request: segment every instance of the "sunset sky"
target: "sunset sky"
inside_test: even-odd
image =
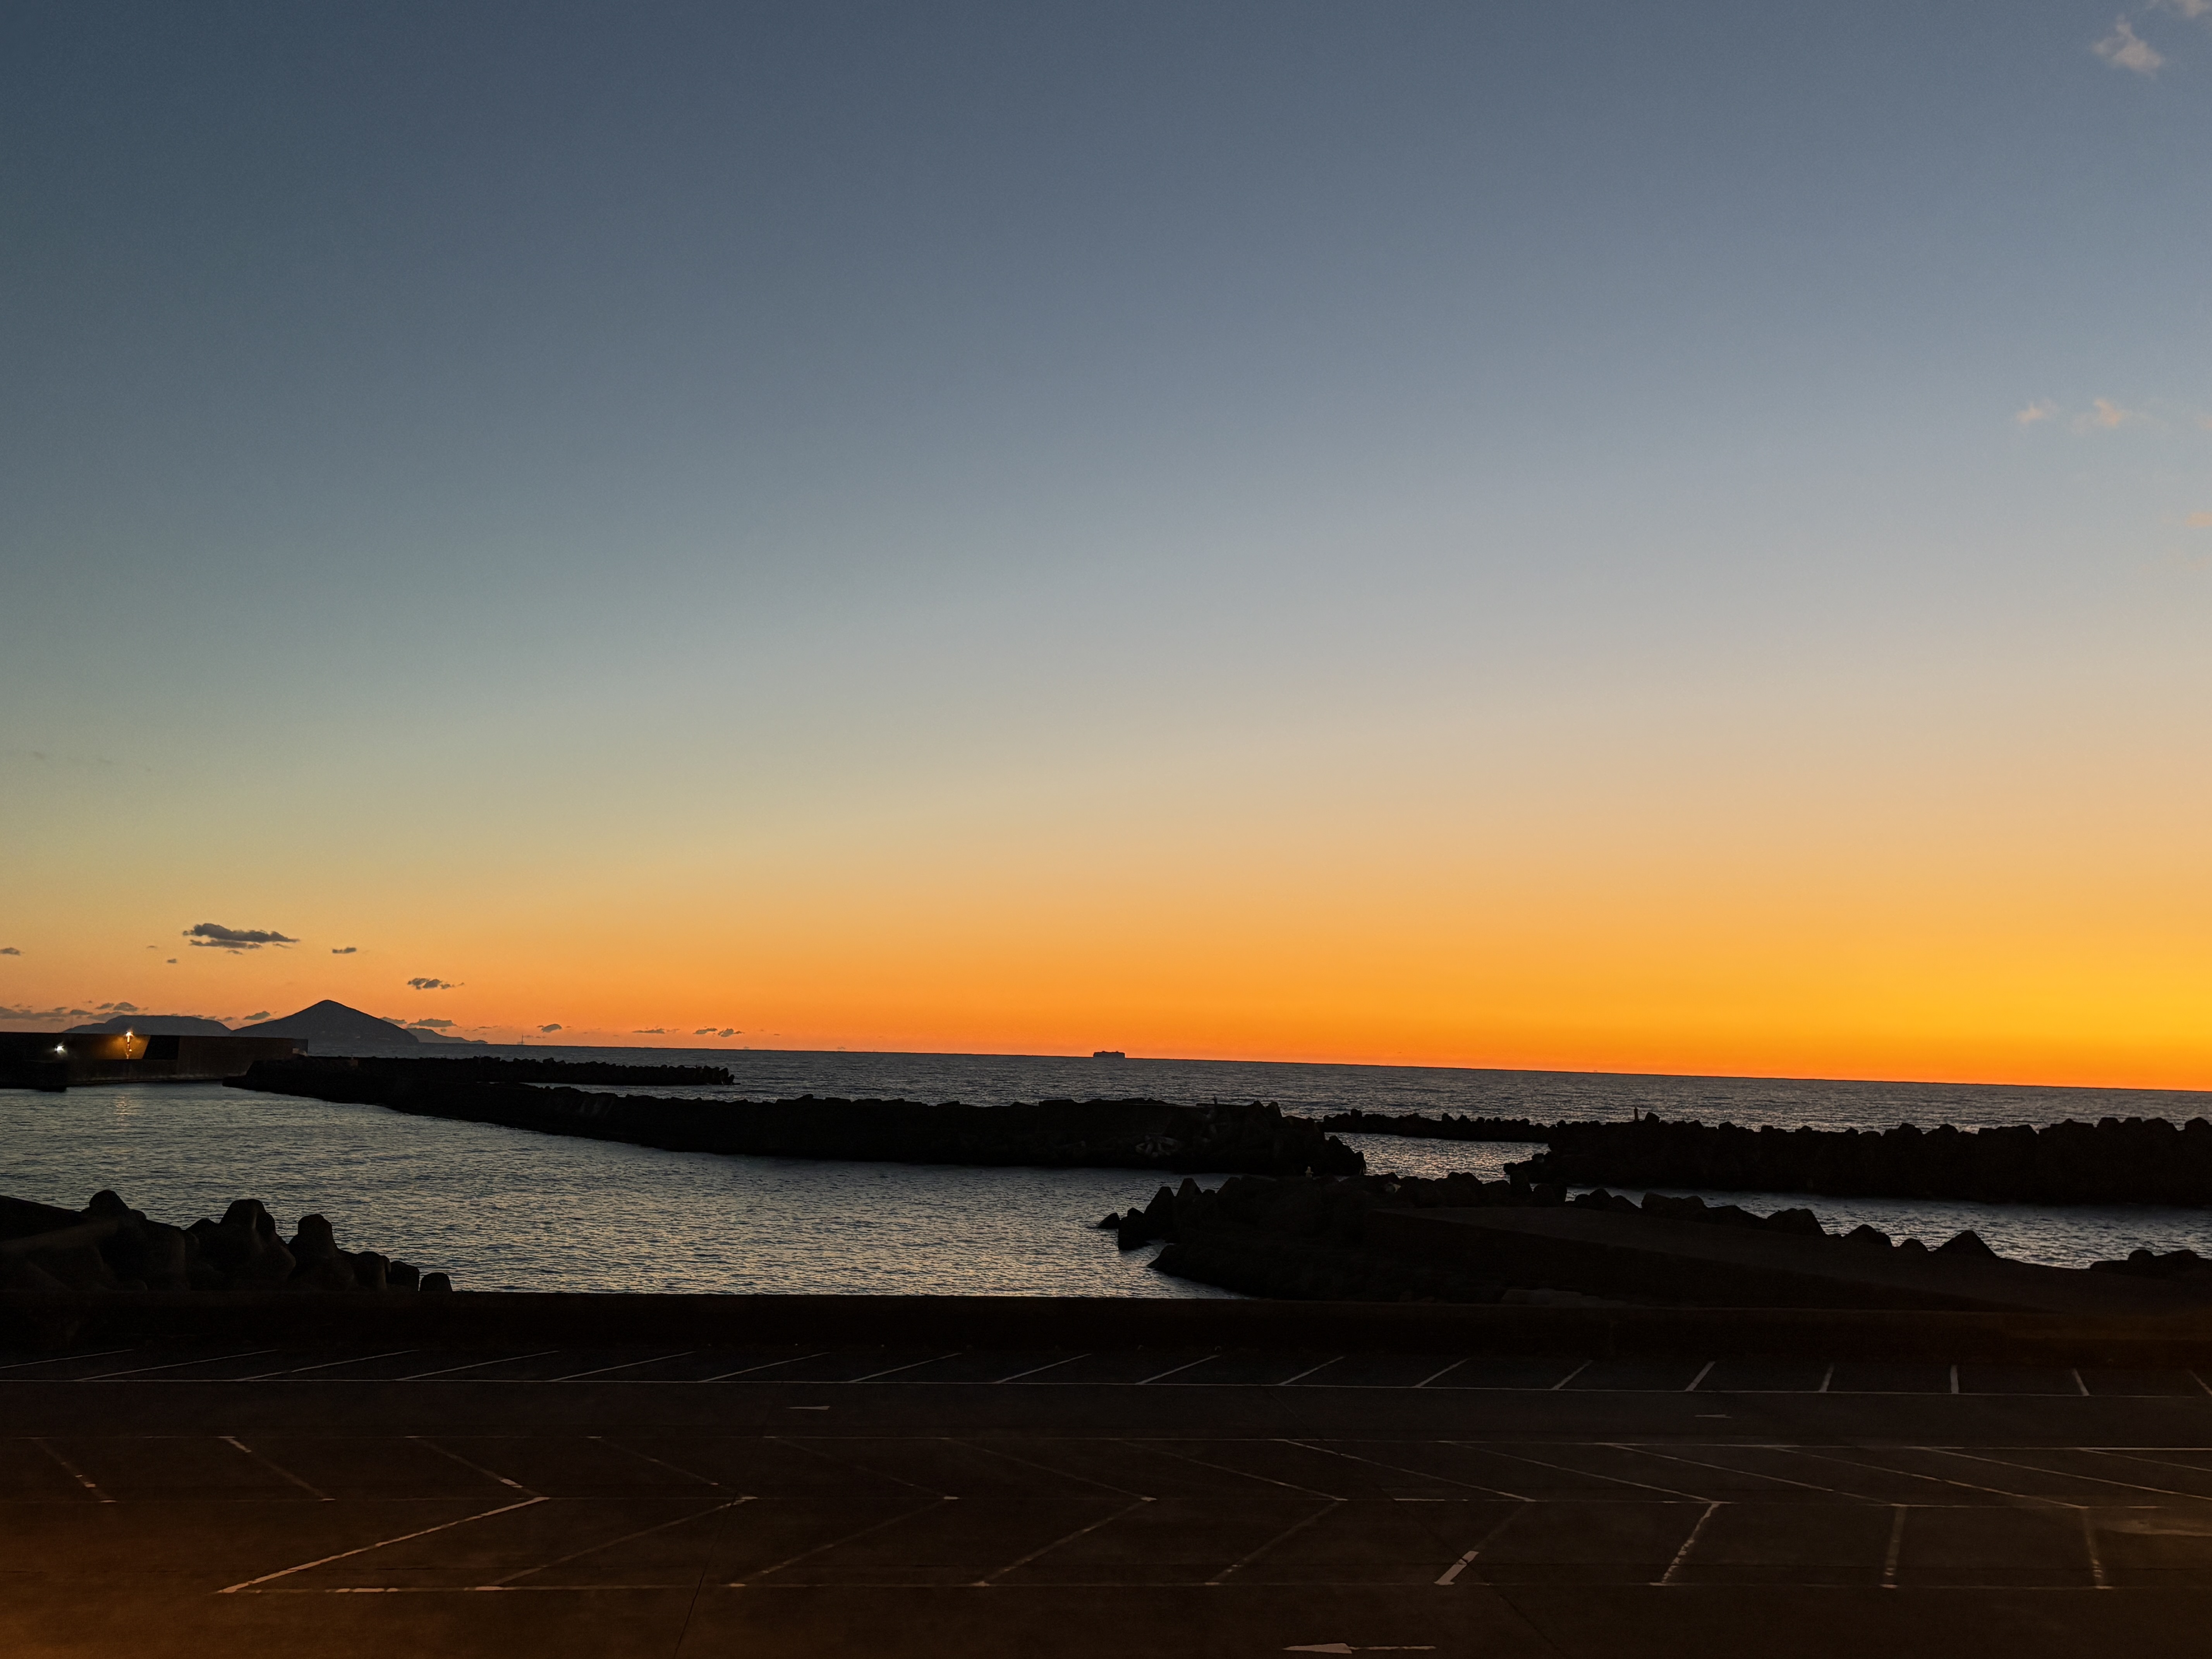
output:
[[[0,36],[0,1027],[69,1024],[106,1005],[236,1018],[326,998],[499,1040],[1167,1055],[2212,1087],[2212,0],[1410,3],[839,4],[15,6]]]

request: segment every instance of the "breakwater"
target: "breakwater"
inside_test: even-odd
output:
[[[2105,1118],[2094,1124],[2070,1121],[2039,1128],[2024,1125],[1963,1131],[1947,1126],[1924,1130],[1907,1124],[1883,1132],[1710,1125],[1647,1115],[1632,1122],[1559,1124],[1548,1130],[1549,1150],[1518,1168],[1527,1180],[1573,1186],[1687,1187],[1708,1189],[2054,1204],[2133,1202],[2199,1206],[2212,1203],[2212,1123],[2199,1116],[2179,1127],[2165,1119]]]
[[[1396,1135],[1403,1137],[1469,1141],[1540,1143],[1549,1141],[1553,1129],[1526,1119],[1441,1114],[1432,1117],[1420,1114],[1386,1113],[1352,1109],[1328,1115],[1321,1120],[1322,1129],[1333,1133]]]
[[[448,1277],[370,1251],[347,1252],[337,1246],[331,1224],[321,1214],[304,1214],[289,1241],[259,1200],[239,1199],[228,1206],[221,1222],[205,1217],[184,1228],[155,1222],[105,1189],[82,1211],[0,1197],[0,1290],[46,1293],[224,1292],[257,1291],[321,1292],[450,1291]]]
[[[2212,1311],[2212,1267],[2187,1249],[2064,1270],[2002,1259],[1971,1230],[1931,1248],[1917,1239],[1895,1240],[1869,1225],[1832,1235],[1803,1207],[1764,1214],[1654,1193],[1639,1204],[1601,1189],[1569,1197],[1563,1188],[1453,1176],[1439,1179],[1233,1179],[1209,1192],[1191,1181],[1160,1188],[1147,1206],[1103,1219],[1122,1249],[1166,1239],[1156,1268],[1251,1295],[1291,1299],[1581,1304],[1589,1300],[1705,1306],[1971,1309],[2200,1316]]]
[[[1148,1099],[1042,1101],[997,1107],[814,1097],[767,1102],[715,1101],[594,1093],[568,1087],[449,1079],[413,1060],[362,1061],[305,1058],[255,1066],[234,1086],[334,1102],[376,1104],[399,1112],[687,1152],[921,1164],[1188,1170],[1269,1175],[1357,1174],[1364,1168],[1360,1156],[1311,1123],[1259,1103],[1188,1107]]]
[[[493,1056],[322,1058],[312,1062],[319,1066],[343,1066],[362,1075],[453,1085],[497,1083],[665,1086],[731,1085],[734,1079],[727,1066],[702,1065],[684,1066]]]

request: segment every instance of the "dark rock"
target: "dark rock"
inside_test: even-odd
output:
[[[422,1275],[419,1289],[422,1293],[450,1293],[453,1288],[450,1279],[446,1273],[440,1272]]]
[[[1996,1253],[1974,1231],[1967,1230],[1960,1232],[1936,1249],[1936,1254],[1946,1255],[1996,1259]]]
[[[1863,1224],[1844,1235],[1844,1243],[1858,1247],[1879,1249],[1887,1252],[1893,1248],[1893,1242],[1888,1235],[1867,1224]]]

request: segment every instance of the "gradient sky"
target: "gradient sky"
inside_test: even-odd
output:
[[[107,6],[73,0],[0,15],[0,1001],[20,1029],[106,1004],[236,1018],[325,997],[477,1034],[651,1043],[724,1028],[759,1046],[1145,1054],[2212,1086],[2212,3],[1489,3]],[[182,937],[202,922],[297,940],[233,951]]]

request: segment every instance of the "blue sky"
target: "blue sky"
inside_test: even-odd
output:
[[[394,893],[556,892],[588,869],[745,867],[833,846],[792,883],[928,881],[902,860],[1009,822],[1091,849],[1060,874],[1080,882],[1131,817],[1183,808],[1266,842],[1283,821],[1419,797],[1447,824],[1507,812],[1528,845],[1574,832],[1639,765],[1659,777],[1636,807],[1689,843],[1817,758],[1822,791],[1908,805],[1966,767],[1987,800],[2112,789],[2098,766],[2123,757],[2149,817],[2182,811],[2174,768],[2198,766],[2212,542],[2206,343],[2212,7],[2014,3],[1338,5],[20,7],[0,27],[0,203],[7,379],[0,389],[0,812],[25,926],[67,970],[0,1003],[112,994],[106,918],[74,935],[61,895],[118,869],[139,872],[166,923],[281,927],[323,859],[375,912]],[[1300,852],[1294,864],[1389,856],[1375,826]]]

